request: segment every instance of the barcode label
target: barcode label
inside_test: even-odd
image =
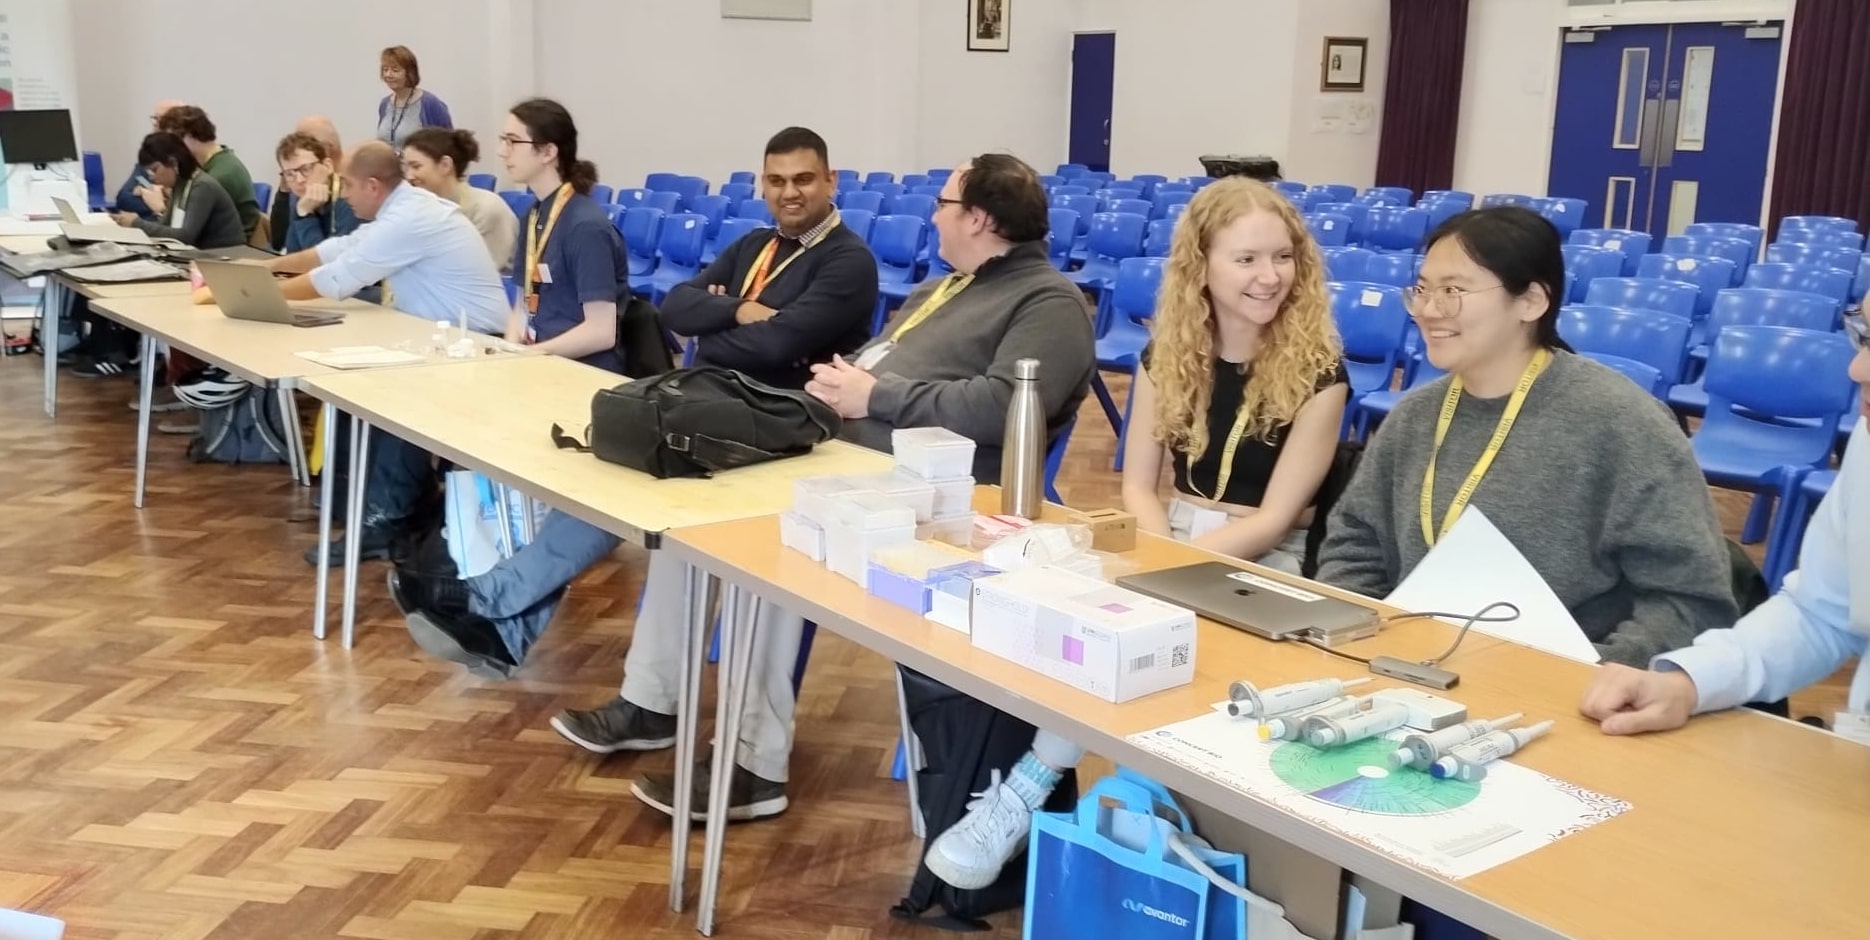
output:
[[[1153,653],[1133,658],[1129,662],[1129,666],[1128,671],[1132,673],[1154,668],[1156,661],[1156,655]]]
[[[1177,644],[1171,651],[1170,668],[1176,668],[1188,665],[1191,657],[1191,644]]]

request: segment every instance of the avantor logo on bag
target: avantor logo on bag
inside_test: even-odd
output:
[[[1190,925],[1190,921],[1186,918],[1168,911],[1163,911],[1129,898],[1124,898],[1121,903],[1124,909],[1179,927],[1186,927]]]

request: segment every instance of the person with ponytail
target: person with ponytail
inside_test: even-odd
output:
[[[1549,222],[1528,209],[1500,206],[1456,215],[1431,234],[1417,284],[1405,292],[1410,313],[1423,333],[1428,362],[1450,374],[1404,397],[1373,437],[1353,478],[1329,517],[1317,580],[1376,598],[1389,595],[1470,506],[1483,512],[1563,602],[1605,661],[1641,667],[1658,654],[1688,646],[1703,629],[1734,624],[1737,614],[1727,546],[1694,454],[1665,405],[1619,373],[1571,351],[1556,331],[1565,280],[1559,234]]]
[[[615,347],[618,307],[629,300],[628,266],[623,239],[605,211],[588,195],[598,179],[596,166],[578,158],[578,131],[568,111],[556,101],[535,97],[511,108],[498,147],[509,178],[531,190],[537,200],[520,228],[512,270],[522,289],[506,328],[509,341],[531,343],[548,352],[620,373],[623,365]]]
[[[466,181],[469,166],[479,159],[479,145],[473,132],[462,129],[424,128],[411,134],[402,149],[403,168],[408,182],[457,204],[486,242],[490,254],[503,274],[512,274],[518,223],[513,211],[496,193],[474,187]]]

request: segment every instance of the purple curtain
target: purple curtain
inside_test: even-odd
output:
[[[1830,215],[1870,221],[1870,4],[1860,0],[1799,0],[1791,31],[1772,189],[1771,226],[1776,232],[1779,220],[1788,215]]]
[[[1451,188],[1454,166],[1469,7],[1468,0],[1389,0],[1390,41],[1384,105],[1376,173],[1377,185],[1407,187],[1418,194],[1426,190]]]

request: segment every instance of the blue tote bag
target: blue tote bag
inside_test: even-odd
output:
[[[1086,794],[1073,814],[1039,814],[1034,820],[1028,851],[1028,883],[1023,936],[1038,940],[1204,940],[1208,910],[1208,880],[1173,861],[1168,841],[1180,831],[1150,811],[1151,798],[1144,789],[1128,782],[1107,778]]]

